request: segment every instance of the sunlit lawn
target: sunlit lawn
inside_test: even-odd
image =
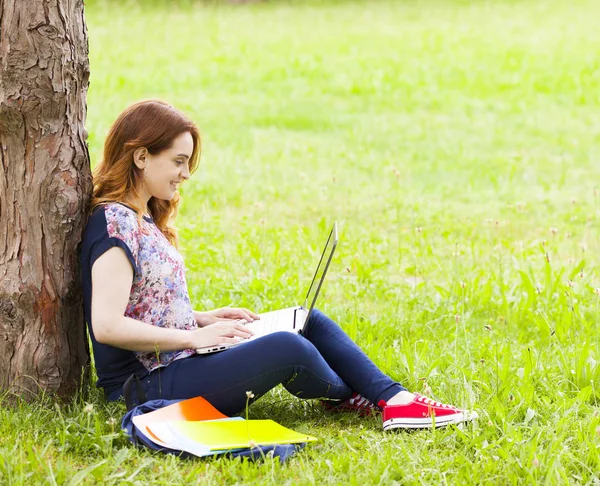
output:
[[[600,277],[597,271],[600,171],[598,150],[600,139],[599,4],[593,1],[429,2],[272,2],[239,5],[162,2],[93,1],[86,1],[91,70],[87,123],[92,163],[98,161],[108,127],[121,110],[136,100],[154,97],[167,100],[187,112],[202,128],[204,143],[201,167],[184,189],[178,224],[191,296],[198,309],[234,304],[264,311],[301,301],[330,223],[339,221],[342,237],[319,306],[337,320],[386,372],[417,392],[429,385],[435,398],[479,410],[480,421],[466,428],[408,433],[382,433],[380,420],[337,416],[276,390],[249,409],[253,418],[269,418],[320,438],[283,466],[269,460],[256,464],[226,460],[182,460],[133,448],[117,430],[125,406],[106,403],[99,392],[92,391],[93,414],[85,413],[83,398],[71,406],[55,405],[52,398],[0,412],[0,482],[18,484],[136,483],[387,484],[432,484],[597,483],[599,466],[598,313]]]

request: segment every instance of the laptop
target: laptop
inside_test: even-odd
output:
[[[324,280],[338,242],[338,235],[337,222],[334,222],[307,293],[302,304],[292,307],[260,314],[260,319],[246,324],[255,334],[250,338],[235,343],[220,344],[196,349],[198,354],[208,354],[221,351],[247,343],[262,336],[275,332],[284,331],[303,334],[308,330],[307,326],[310,316],[313,311]]]

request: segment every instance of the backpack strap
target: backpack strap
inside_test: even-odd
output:
[[[128,411],[132,410],[135,406],[132,394],[132,385],[135,384],[138,401],[139,404],[143,403],[147,401],[147,397],[142,387],[139,379],[135,373],[126,380],[123,386],[123,394],[125,401],[126,407]]]

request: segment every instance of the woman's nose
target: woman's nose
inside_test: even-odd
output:
[[[181,173],[182,178],[186,180],[190,178],[190,172],[189,168],[187,164],[184,164]]]

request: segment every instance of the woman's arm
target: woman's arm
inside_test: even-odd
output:
[[[195,322],[201,327],[207,326],[223,320],[242,320],[248,323],[260,319],[260,316],[249,310],[244,308],[238,308],[222,307],[224,308],[215,309],[211,311],[199,312],[201,311],[194,311]]]
[[[133,277],[133,269],[124,251],[118,247],[113,247],[98,258],[92,266],[92,326],[95,338],[98,342],[133,351],[153,352],[158,350],[164,352],[188,349],[195,349],[206,346],[232,342],[250,337],[253,333],[243,325],[235,321],[225,322],[217,322],[205,329],[201,328],[193,331],[162,328],[129,318],[124,315],[129,299]]]

